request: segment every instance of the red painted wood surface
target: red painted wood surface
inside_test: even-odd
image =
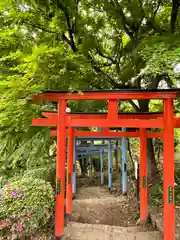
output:
[[[162,128],[164,127],[164,123],[163,119],[117,119],[119,120],[113,119],[108,120],[100,119],[72,119],[69,123],[70,126],[75,127],[115,127],[134,128]]]
[[[62,99],[69,100],[114,100],[118,99],[122,100],[143,99],[166,99],[170,98],[174,99],[176,98],[178,94],[178,90],[174,90],[173,92],[165,92],[159,91],[153,92],[155,91],[149,92],[140,92],[142,91],[136,92],[132,91],[122,92],[113,91],[109,92],[95,92],[97,91],[91,92],[72,93],[54,92],[55,93],[47,92],[41,93],[33,95],[32,98],[36,100],[50,100],[57,101]]]
[[[112,120],[112,121],[116,119],[117,121],[118,117],[118,101],[116,100],[109,100],[108,103],[108,118],[107,116],[108,120]]]
[[[67,214],[71,214],[72,212],[72,183],[73,165],[73,156],[74,138],[74,129],[71,127],[69,127],[68,130],[68,153],[67,170],[67,174],[66,191],[66,212]]]
[[[74,127],[86,127],[84,126],[91,127],[103,127],[107,128],[112,127],[117,127],[136,128],[141,128],[139,127],[148,128],[163,128],[164,124],[163,120],[162,118],[152,119],[117,119],[119,120],[113,119],[108,120],[104,119],[76,119],[72,118],[69,122],[67,118],[66,124],[71,126]],[[57,126],[57,119],[51,118],[47,119],[43,118],[33,118],[32,121],[32,125],[35,126],[48,126],[50,127]]]
[[[147,113],[142,114],[132,113],[131,114],[125,113],[118,113],[118,119],[151,119],[163,117],[163,113],[156,113],[149,114],[151,113],[145,114]],[[67,114],[67,119],[106,119],[108,118],[108,114],[106,113],[101,114],[97,113],[92,113],[94,114],[89,113],[83,114],[85,113],[75,113],[71,114]],[[57,112],[43,112],[43,116],[50,118],[52,118],[56,119],[57,117]]]
[[[170,99],[168,99],[164,101],[164,113],[165,117],[164,122],[164,154],[163,169],[164,191],[164,240],[174,240],[175,238],[175,209],[174,188],[174,141],[173,110],[173,101]]]
[[[148,217],[148,203],[147,186],[147,144],[146,129],[142,129],[141,127],[140,132],[140,218],[142,221],[146,221]]]
[[[94,125],[97,126],[95,122],[102,122],[104,123],[102,124],[107,126],[104,128],[109,128],[108,124],[113,125],[114,125],[114,122],[118,122],[116,123],[120,125],[115,126],[122,127],[121,125],[125,125],[126,122],[127,124],[125,127],[127,127],[128,123],[127,121],[130,120],[129,125],[134,125],[134,128],[138,127],[136,124],[138,121],[138,125],[142,124],[141,128],[143,126],[142,122],[143,123],[144,121],[144,125],[156,125],[156,121],[158,123],[157,124],[156,128],[158,128],[158,125],[163,125],[163,115],[161,114],[151,114],[145,115],[147,114],[140,115],[136,114],[132,115],[127,114],[127,115],[118,116],[118,120],[112,121],[114,120],[107,120],[107,114],[103,115],[99,114],[100,115],[92,114],[67,114],[66,121],[66,125],[71,125],[78,124],[78,126],[87,125],[89,121],[90,122],[90,126]],[[49,118],[33,118],[32,121],[32,126],[45,126],[50,127],[57,126],[57,113],[49,113],[47,112],[43,114]],[[180,117],[176,117],[173,113],[174,117],[173,121],[174,123],[174,128],[180,128]],[[153,122],[148,123],[148,119]],[[106,121],[101,121],[104,119]],[[85,123],[83,125],[82,122],[83,122]],[[111,121],[111,123],[108,122]],[[135,124],[133,124],[134,121]],[[86,121],[84,122],[85,119]],[[94,120],[92,121],[89,120]],[[104,126],[99,126],[102,127]]]
[[[139,137],[139,131],[133,132],[106,132],[108,131],[104,132],[97,132],[83,131],[79,131],[75,130],[74,135],[74,136],[83,137],[112,137],[116,138],[127,137]],[[153,132],[147,131],[147,138],[163,138],[163,132]],[[57,135],[57,131],[55,130],[51,130],[51,134],[52,136],[56,136]]]
[[[64,196],[65,176],[65,169],[66,149],[66,101],[62,100],[58,102],[58,115],[57,136],[57,151],[56,172],[56,198],[55,219],[55,236],[60,238],[63,234],[64,230]]]

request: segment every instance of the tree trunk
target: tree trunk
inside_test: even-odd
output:
[[[113,163],[113,167],[116,172],[118,169],[118,150],[117,148],[114,152]],[[116,147],[120,146],[119,145],[119,141],[117,139],[115,143]]]
[[[152,139],[148,139],[147,142],[147,161],[148,175],[148,179],[152,180],[154,177],[158,175],[158,172],[157,165],[155,157],[153,144]]]
[[[157,164],[155,159],[154,148],[153,144],[152,139],[148,139],[147,142],[147,174],[148,178],[150,181],[155,178],[155,177],[159,175],[158,173]],[[149,112],[149,100],[140,100],[139,102],[140,112]]]
[[[121,166],[122,156],[121,145],[121,141],[122,140],[118,141],[118,144],[120,148],[117,150],[117,160],[116,165],[117,163],[116,167],[118,172],[122,172]]]
[[[127,148],[129,156],[129,158],[131,162],[132,165],[130,169],[132,169],[132,173],[135,173],[135,163],[133,159],[131,150],[131,146],[129,138],[127,140]]]
[[[84,161],[85,163],[85,158],[83,162],[83,159],[80,159],[79,161],[81,173],[81,176],[85,176],[86,171]]]

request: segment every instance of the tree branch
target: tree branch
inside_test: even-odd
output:
[[[155,18],[158,10],[161,4],[164,0],[159,0],[157,4],[157,6],[155,10],[153,16],[153,20]]]
[[[145,76],[147,71],[149,68],[147,65],[137,76],[131,79],[134,83],[136,86],[136,87],[140,89],[141,87],[141,79]]]
[[[134,40],[133,32],[131,31],[130,31],[129,27],[130,27],[128,23],[127,24],[127,20],[121,6],[120,5],[118,1],[119,0],[113,0],[109,3],[112,3],[110,4],[118,10],[115,11],[118,11],[120,16],[121,21],[123,25],[124,30],[129,37],[133,40]]]
[[[72,27],[73,33],[77,33],[77,25],[78,11],[80,0],[75,0],[76,7],[75,12],[75,19],[73,25],[72,23]]]
[[[133,172],[135,172],[134,165],[134,163],[132,155],[130,141],[128,137],[127,139],[127,146],[129,154],[131,161],[133,169]]]
[[[74,39],[73,32],[73,26],[71,25],[71,21],[68,9],[62,5],[60,1],[57,1],[57,7],[63,12],[65,16],[68,29],[68,30],[70,41],[68,41],[70,44],[70,46],[73,51],[73,52],[77,52],[77,50]]]
[[[146,15],[146,13],[143,7],[143,1],[141,0],[139,0],[139,3],[141,7],[142,13],[143,11],[143,16],[142,21],[144,17],[147,20],[146,25],[146,26],[151,28],[157,32],[160,33],[167,32],[167,30],[162,28],[156,24],[155,19],[157,12],[161,4],[161,2],[162,4],[164,0],[158,0],[157,7],[156,6],[154,13],[153,11],[153,16],[150,18],[149,19]]]
[[[7,70],[8,71],[0,69],[0,74],[9,75],[21,75],[23,76],[27,73],[19,72],[20,71]]]
[[[140,112],[140,108],[135,104],[133,100],[128,100],[128,101],[135,110],[136,112]]]
[[[71,42],[65,34],[65,33],[62,34],[62,38],[70,47],[71,43]]]
[[[30,26],[34,28],[38,29],[44,32],[52,33],[53,34],[57,34],[57,32],[54,32],[50,30],[46,29],[42,26],[38,25],[36,25],[25,20],[22,22],[25,23]]]
[[[112,58],[114,57],[111,57],[107,55],[106,55],[101,51],[100,47],[96,47],[96,52],[101,56],[104,58],[105,58],[111,61],[111,62],[115,64],[117,62]]]
[[[108,78],[110,82],[114,81],[110,76],[100,69],[100,68],[97,63],[89,53],[88,55],[88,59],[90,62],[93,68],[96,73],[101,73],[106,77]]]
[[[30,23],[30,22],[25,21],[23,22],[30,26],[34,28],[38,29],[44,32],[47,32],[52,34],[56,34],[56,35],[59,33],[55,32],[54,32],[44,28],[44,27]],[[63,40],[70,46],[71,46],[71,42],[65,34],[66,33],[62,33],[61,38],[62,36],[62,40]]]
[[[110,63],[106,62],[108,63],[100,64],[99,63],[99,67],[108,67],[112,66],[112,62]]]
[[[167,75],[165,77],[165,75],[161,77],[161,80],[160,78],[158,85],[162,79],[163,81],[162,77],[163,77],[169,88],[176,87],[177,87],[173,82],[171,78]]]
[[[180,0],[172,0],[172,5],[171,20],[171,30],[173,34],[175,30],[175,27],[177,19],[179,9],[180,5]]]

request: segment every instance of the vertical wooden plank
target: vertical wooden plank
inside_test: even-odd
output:
[[[108,185],[110,191],[112,187],[112,144],[111,140],[109,140],[108,145]]]
[[[74,195],[76,192],[76,159],[77,155],[76,150],[76,141],[77,137],[74,137],[74,141],[73,156],[73,178],[72,191]]]
[[[122,139],[122,191],[123,195],[126,195],[127,193],[127,159],[126,144],[126,140],[127,140],[124,136]],[[122,128],[122,132],[126,132],[126,128]]]
[[[175,238],[175,209],[174,188],[174,138],[173,117],[173,100],[171,99],[168,99],[164,100],[164,159],[163,163],[164,195],[164,240],[174,240]]]
[[[118,100],[109,100],[108,103],[108,119],[111,120],[117,120],[118,118]]]
[[[140,131],[140,220],[142,221],[146,221],[148,217],[148,203],[147,186],[147,142],[146,133],[146,129],[141,128]]]
[[[104,182],[104,150],[102,150],[100,151],[100,155],[101,167],[100,165],[101,169],[101,183],[103,186]]]
[[[55,239],[61,239],[64,229],[64,205],[65,175],[65,170],[66,150],[66,101],[61,99],[58,103],[58,115],[57,136],[57,151],[56,172],[56,199],[55,220]]]
[[[72,183],[73,165],[73,156],[74,138],[74,134],[73,128],[69,126],[68,129],[68,156],[67,171],[67,175],[66,196],[66,212],[67,214],[71,214],[72,212]]]
[[[92,170],[93,166],[92,161],[92,155],[90,155],[89,158],[90,163],[90,167],[89,174],[90,180],[92,180]],[[91,153],[90,152],[90,154],[91,154]]]

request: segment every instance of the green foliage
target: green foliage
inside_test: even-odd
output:
[[[175,166],[175,184],[176,182],[175,187],[176,200],[176,204],[179,205],[180,203],[180,165],[179,160]]]
[[[162,180],[161,182],[152,186],[151,186],[149,199],[150,203],[151,204],[157,206],[162,206],[163,204],[163,185]]]
[[[56,175],[55,161],[54,161],[50,164],[45,165],[45,163],[41,164],[39,168],[35,168],[29,169],[24,171],[23,176],[30,179],[31,178],[39,178],[51,183],[51,184],[55,189],[55,173]]]
[[[13,236],[20,235],[26,235],[30,233],[33,233],[40,228],[46,225],[52,216],[54,209],[54,194],[51,185],[47,182],[43,180],[36,178],[32,177],[26,176],[14,182],[10,182],[4,186],[4,187],[1,191],[1,198],[0,202],[1,206],[0,221],[0,227],[1,231],[7,232],[11,232]]]
[[[164,82],[164,86],[166,86],[170,87],[173,85],[177,84],[177,83],[179,76],[179,69],[178,71],[176,70],[178,65],[180,61],[179,48],[180,44],[179,37],[170,35],[166,35],[166,36],[151,37],[146,41],[143,42],[143,46],[141,52],[140,50],[140,55],[142,58],[146,63],[145,76],[147,76],[145,79],[148,85],[148,82],[147,77],[152,76],[158,76],[158,75],[166,81],[166,85]]]
[[[54,184],[55,154],[50,155],[49,151],[54,145],[54,140],[50,137],[49,130],[31,127],[31,118],[40,115],[41,110],[56,110],[56,104],[45,103],[45,107],[31,101],[31,95],[43,89],[56,90],[107,89],[134,88],[144,88],[171,87],[179,84],[180,40],[180,19],[179,14],[174,14],[179,7],[174,5],[170,0],[165,1],[109,0],[48,0],[44,1],[34,0],[5,0],[0,3],[1,20],[0,25],[0,108],[0,174],[3,178],[2,181],[27,175],[47,180]],[[120,102],[119,111],[162,111],[162,103],[158,101],[144,102],[131,101],[127,102]],[[107,104],[103,101],[80,101],[70,103],[71,110],[78,112],[98,112],[107,110]],[[139,149],[139,142],[132,139],[131,143],[133,159],[138,159],[139,152],[135,149]],[[161,149],[162,141],[155,141],[156,149]],[[179,151],[177,146],[179,134],[175,133],[176,151]],[[176,108],[179,112],[179,101],[176,101]]]
[[[2,140],[1,143],[0,152],[1,156],[0,161],[0,175],[4,180],[23,174],[25,169],[29,170],[33,169],[46,168],[47,174],[48,176],[49,169],[54,168],[54,156],[49,155],[49,148],[53,143],[53,139],[49,137],[49,131],[45,129],[31,128],[26,134],[23,132],[20,134],[17,132],[12,133],[12,131],[4,135],[6,136],[1,136]]]
[[[150,203],[154,205],[161,206],[163,205],[163,178],[161,178],[160,182],[150,187],[150,193],[149,197]],[[176,161],[175,166],[175,204],[179,205],[180,203],[180,165],[179,161]]]

